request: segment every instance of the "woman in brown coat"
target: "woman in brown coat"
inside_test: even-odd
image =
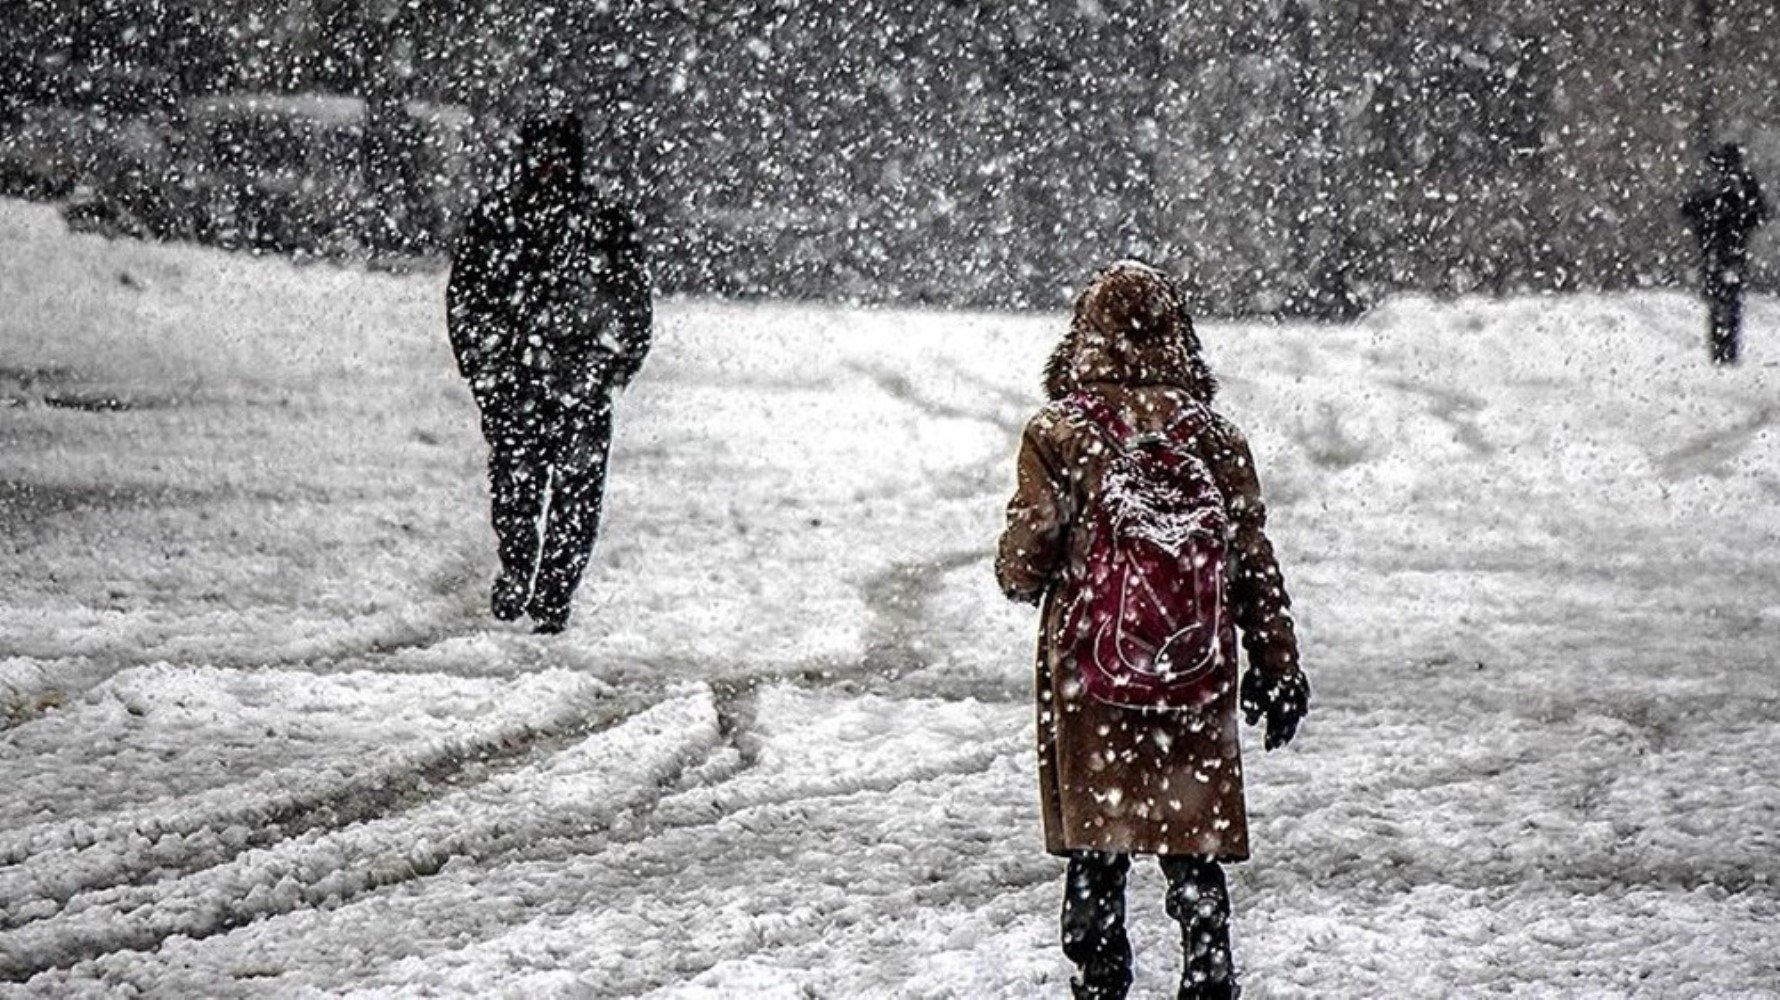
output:
[[[1047,364],[1045,391],[1051,402],[1026,425],[997,562],[998,581],[1009,598],[1043,605],[1037,671],[1039,773],[1046,849],[1069,860],[1062,924],[1064,951],[1081,969],[1073,984],[1076,997],[1123,998],[1131,981],[1131,953],[1124,927],[1124,887],[1131,854],[1156,854],[1169,884],[1166,909],[1182,926],[1185,959],[1180,998],[1232,997],[1237,993],[1229,943],[1229,900],[1220,863],[1246,860],[1249,854],[1236,715],[1239,704],[1252,724],[1265,715],[1267,749],[1289,742],[1309,703],[1286,591],[1268,538],[1257,476],[1247,442],[1235,426],[1209,408],[1217,385],[1203,361],[1180,290],[1165,274],[1129,260],[1104,269],[1078,298],[1071,327]],[[1066,594],[1087,560],[1085,522],[1113,447],[1077,403],[1097,396],[1136,434],[1167,433],[1197,457],[1210,474],[1228,522],[1226,604],[1250,664],[1238,690],[1234,660],[1221,664],[1209,705],[1197,710],[1128,708],[1096,700],[1085,692],[1064,635]]]

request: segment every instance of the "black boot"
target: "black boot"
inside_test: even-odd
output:
[[[1230,938],[1230,901],[1224,873],[1216,862],[1205,858],[1179,856],[1161,858],[1162,866],[1169,885],[1166,901],[1167,912],[1181,925],[1184,963],[1177,1000],[1235,1000],[1240,994],[1233,962]]]
[[[533,632],[542,635],[551,635],[563,632],[566,628],[570,615],[570,608],[566,603],[546,605],[534,598],[529,607],[528,611],[534,622]]]
[[[1122,985],[1115,981],[1090,982],[1083,975],[1072,978],[1071,987],[1074,1000],[1125,1000],[1129,987],[1130,976],[1128,972]]]
[[[1075,1000],[1124,1000],[1132,980],[1132,955],[1125,929],[1125,891],[1129,856],[1084,850],[1070,856],[1061,921],[1063,951],[1081,970],[1071,983]]]

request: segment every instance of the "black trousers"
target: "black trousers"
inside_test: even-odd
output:
[[[1728,271],[1720,273],[1708,272],[1704,285],[1704,291],[1708,304],[1710,321],[1709,338],[1712,361],[1723,364],[1736,362],[1740,354],[1741,329],[1743,305],[1743,285],[1740,273]]]
[[[503,575],[522,584],[530,595],[526,610],[539,621],[566,621],[572,597],[587,564],[598,533],[612,433],[612,407],[609,393],[570,407],[542,394],[513,393],[489,399],[482,409],[482,429],[490,448],[488,471],[492,501],[492,518]]]
[[[1064,953],[1080,968],[1078,996],[1123,998],[1132,980],[1132,954],[1125,926],[1125,894],[1130,855],[1084,851],[1069,856],[1061,923]],[[1162,856],[1158,858],[1168,884],[1166,910],[1181,926],[1184,963],[1180,997],[1219,997],[1232,995],[1235,982],[1230,940],[1230,901],[1225,876],[1218,862],[1197,856]]]

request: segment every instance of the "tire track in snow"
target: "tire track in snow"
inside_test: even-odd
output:
[[[624,821],[583,835],[541,839],[536,845],[519,847],[508,856],[517,863],[560,860],[576,855],[594,855],[647,843],[655,838],[741,821],[771,826],[793,823],[812,806],[864,794],[881,796],[911,786],[982,774],[1000,759],[1025,753],[1028,741],[1022,736],[979,748],[945,760],[861,778],[840,778],[782,786],[762,784],[738,790],[736,783],[751,767],[731,765],[715,775],[691,768],[683,785],[638,808],[627,811]]]
[[[929,559],[898,563],[871,577],[864,586],[873,618],[867,651],[859,663],[843,666],[803,664],[742,677],[726,685],[715,706],[718,735],[733,759],[710,758],[682,772],[678,795],[692,795],[726,785],[755,764],[752,719],[758,687],[773,681],[810,689],[874,687],[895,681],[898,673],[932,664],[935,651],[924,643],[926,603],[942,576],[986,557],[983,550],[965,550]],[[210,917],[184,923],[150,914],[145,928],[134,918],[150,907],[167,908],[166,900],[190,897],[186,883],[215,883],[263,852],[250,849],[297,833],[294,839],[271,849],[274,854],[306,847],[312,827],[275,818],[242,824],[255,839],[227,850],[192,851],[186,863],[174,867],[197,875],[145,887],[119,887],[116,881],[77,882],[64,887],[63,900],[73,900],[59,917],[24,927],[25,937],[43,934],[66,945],[56,963],[64,965],[69,954],[87,957],[113,950],[141,950],[175,933],[199,938],[269,913],[322,902],[300,892],[294,900],[279,897],[272,908],[257,912],[248,898],[231,907],[218,904]],[[864,792],[888,792],[910,782],[981,770],[1007,750],[985,750],[971,756],[960,771],[950,766],[789,793],[724,797],[716,809],[722,815]],[[340,826],[378,817],[428,795],[431,774],[417,774],[406,795],[387,796],[349,814],[328,810],[327,825]],[[883,376],[879,384],[936,415],[982,420],[1017,435],[1018,424],[915,397],[913,385],[901,377]],[[429,635],[404,643],[372,643],[359,657],[384,659],[425,645],[439,636]],[[449,850],[395,881],[426,877],[453,856],[486,857]],[[657,830],[700,824],[694,814],[676,814],[652,825]],[[10,973],[4,937],[0,935],[0,973]],[[605,843],[622,843],[632,838],[600,833],[595,836]],[[967,476],[972,496],[984,488],[979,476]],[[525,756],[538,745],[534,741],[518,748],[512,756]],[[104,920],[128,910],[131,921]],[[291,880],[288,873],[275,889],[283,893]],[[368,888],[392,883],[370,878]],[[947,691],[940,696],[958,701],[958,692]],[[115,887],[110,891],[88,892],[105,884]],[[386,780],[367,782],[374,787],[389,785]],[[356,828],[347,826],[335,834],[351,833]]]
[[[195,622],[175,636],[160,626],[124,626],[108,641],[80,656],[69,657],[52,645],[33,643],[19,647],[17,655],[0,660],[0,731],[29,721],[48,709],[77,699],[118,672],[170,662],[245,670],[267,669],[335,673],[357,670],[383,671],[407,654],[429,650],[443,643],[491,631],[482,610],[486,598],[474,558],[461,551],[435,564],[424,576],[424,595],[397,613],[373,615],[365,623],[310,617],[270,650],[249,643],[244,649],[237,633],[225,630],[222,643],[196,638],[207,632],[203,623]]]
[[[895,563],[869,578],[860,589],[871,618],[866,628],[864,657],[859,670],[892,680],[899,674],[930,665],[945,647],[961,641],[957,636],[946,637],[930,627],[927,606],[933,595],[940,591],[940,581],[947,574],[987,558],[986,550],[971,547],[927,559]]]
[[[999,414],[991,421],[1009,432],[1010,437],[1016,439],[1023,430],[1027,417],[1041,405],[1042,401],[1034,386],[1032,391],[1016,389],[993,380],[967,367],[956,358],[939,358],[936,366],[942,368],[955,380],[975,386],[984,396],[993,397],[1012,414]]]
[[[954,647],[969,642],[934,621],[929,611],[946,575],[991,558],[987,549],[971,548],[951,551],[934,557],[896,562],[867,577],[859,587],[870,618],[865,630],[863,657],[850,663],[816,658],[722,675],[703,669],[717,695],[720,715],[745,739],[749,726],[753,700],[761,688],[783,684],[804,690],[878,694],[891,697],[1002,702],[1030,697],[1023,679],[1017,689],[992,679],[944,679],[924,677],[908,681],[903,675],[942,663]],[[621,671],[605,673],[602,678],[620,689],[664,675],[687,676],[703,665],[696,661],[642,661]]]
[[[803,925],[804,906],[780,909],[749,892],[679,937],[639,938],[638,917],[671,928],[690,898],[752,884],[755,872],[775,882],[798,857],[781,846],[800,842],[849,858],[848,873],[861,855],[846,843],[875,844],[874,827],[887,815],[911,815],[894,802],[917,803],[937,823],[958,822],[952,802],[960,787],[1005,786],[1011,773],[1023,786],[1024,729],[1009,724],[1026,713],[932,700],[912,702],[772,686],[753,691],[753,707],[727,710],[750,715],[758,752],[752,768],[739,770],[732,748],[718,747],[708,762],[684,771],[679,790],[630,811],[606,828],[520,846],[491,863],[449,868],[421,885],[370,895],[338,910],[303,912],[199,945],[180,941],[152,955],[116,954],[32,981],[33,990],[49,994],[97,980],[114,989],[132,986],[150,993],[177,994],[238,974],[244,960],[276,977],[253,990],[275,996],[297,985],[412,990],[431,982],[447,992],[476,993],[491,989],[477,974],[506,979],[511,991],[530,964],[506,965],[503,953],[593,948],[601,954],[586,988],[609,997],[694,976],[709,962],[737,957],[762,944],[759,931],[771,928],[770,949],[822,934],[823,920]],[[899,893],[916,905],[944,906],[988,883],[1005,888],[1003,865],[979,871],[965,882],[936,881],[916,865],[888,886],[850,888],[845,896],[863,906]],[[620,972],[610,966],[615,954],[659,946],[676,950],[674,959]],[[916,847],[922,835],[906,828],[891,839],[908,847],[886,849],[927,866],[935,861]],[[382,927],[433,928],[415,941],[406,933],[377,938]],[[387,970],[408,959],[420,965],[415,975]],[[967,856],[977,852],[968,839],[945,850]],[[718,885],[687,871],[723,872]],[[811,829],[845,830],[838,840]],[[460,979],[458,962],[469,962],[469,979]],[[665,896],[668,911],[648,902]]]
[[[437,795],[441,781],[489,779],[501,771],[622,719],[643,707],[633,699],[612,699],[606,686],[582,677],[566,678],[559,672],[520,679],[513,694],[514,710],[498,714],[465,734],[371,760],[349,761],[316,773],[313,764],[267,773],[245,783],[127,810],[96,822],[79,819],[40,824],[0,836],[0,931],[56,915],[65,903],[81,894],[170,872],[186,874],[226,862],[244,852],[319,829],[345,826],[381,816]],[[534,709],[542,698],[548,709],[541,714]],[[574,685],[565,692],[557,690],[567,680]]]
[[[632,826],[597,830],[588,841],[553,845],[547,856],[597,852],[615,845],[635,843],[672,831],[714,824],[757,810],[791,807],[862,793],[888,793],[908,784],[979,773],[1001,759],[1027,753],[1030,736],[1023,728],[918,760],[913,756],[890,755],[894,763],[851,772],[796,774],[795,768],[808,762],[788,762],[783,748],[774,759],[763,760],[762,755],[779,730],[770,721],[798,699],[833,694],[885,703],[880,718],[895,717],[894,706],[917,705],[923,700],[954,706],[969,699],[936,698],[924,699],[847,692],[839,685],[799,686],[770,679],[725,693],[719,684],[714,699],[720,735],[736,758],[727,765],[713,759],[704,768],[689,770],[686,781],[646,809],[631,812]],[[782,772],[768,776],[751,774],[765,763]],[[759,719],[764,695],[769,722],[763,731]]]
[[[978,748],[941,761],[912,766],[905,770],[865,777],[842,777],[790,787],[772,787],[736,790],[729,779],[719,784],[688,789],[659,803],[647,816],[640,817],[640,824],[635,832],[621,840],[634,843],[671,831],[714,825],[762,811],[793,818],[803,805],[865,793],[884,794],[908,785],[980,773],[1002,758],[1026,752],[1027,741],[1023,733],[1002,742]]]
[[[1000,774],[991,785],[1026,770],[1015,763],[1029,752],[1029,731],[1006,724],[1026,714],[1003,707],[986,714],[977,706],[936,699],[926,703],[868,697],[841,702],[792,690],[762,690],[760,712],[769,743],[763,773],[665,799],[622,844],[602,844],[603,864],[615,869],[661,871],[647,859],[675,856],[686,844],[723,843],[722,868],[744,867],[769,879],[792,857],[782,846],[809,839],[809,827],[846,829],[875,844],[874,825],[888,815],[910,819],[923,809],[935,810],[927,819],[944,825],[950,795],[963,784],[976,788],[980,776]],[[670,969],[648,971],[640,978],[601,978],[611,995],[630,995],[689,981],[721,962],[767,953],[795,952],[836,932],[837,912],[818,899],[799,900],[797,906],[724,908],[700,933],[699,947]],[[873,898],[904,912],[908,906],[943,909],[973,894],[968,885],[910,871],[907,878],[869,879],[833,900],[848,910],[874,910]],[[505,968],[500,956],[544,937],[572,941],[596,931],[608,918],[595,912],[526,927],[461,951],[424,959],[433,970],[460,960],[473,967]],[[977,873],[1001,892],[1055,879],[1048,858],[1022,853],[1028,863]],[[675,876],[664,871],[612,901],[616,926],[625,926],[624,911],[671,890]],[[821,848],[851,859],[859,853],[817,833]],[[977,847],[948,839],[949,850],[975,855]],[[892,804],[899,799],[923,804],[913,809]],[[972,831],[986,840],[998,839],[995,833]],[[829,748],[824,756],[810,752],[813,747]]]
[[[980,410],[947,402],[923,393],[907,374],[859,362],[849,362],[846,367],[877,385],[883,392],[934,418],[967,420],[987,424],[1000,430],[1012,437],[1016,437],[1023,431],[1024,419],[1013,417],[1004,412]],[[996,388],[995,393],[1006,401],[1005,392]],[[970,379],[980,385],[980,380]]]
[[[1661,456],[1657,461],[1658,468],[1667,478],[1676,479],[1694,476],[1719,474],[1724,465],[1742,453],[1759,433],[1771,426],[1776,416],[1776,408],[1763,405],[1738,424],[1705,434]]]
[[[1476,455],[1487,456],[1495,454],[1498,448],[1485,437],[1477,425],[1475,416],[1487,407],[1485,401],[1476,395],[1460,390],[1436,386],[1401,378],[1382,379],[1383,384],[1426,399],[1429,403],[1429,415],[1451,427],[1458,442]]]
[[[524,995],[530,964],[508,964],[500,956],[512,949],[636,948],[638,910],[664,915],[650,900],[665,892],[686,899],[684,865],[672,861],[717,837],[723,845],[723,869],[742,879],[758,865],[771,872],[787,860],[774,845],[810,824],[811,816],[869,816],[888,796],[937,803],[961,781],[976,782],[1003,762],[969,760],[895,780],[886,774],[857,786],[769,790],[763,785],[729,810],[626,825],[578,838],[558,838],[499,857],[501,864],[446,868],[421,887],[369,894],[338,909],[293,913],[243,931],[258,942],[252,946],[232,935],[176,945],[145,954],[113,953],[37,976],[26,989],[33,996],[133,988],[148,995],[188,995],[243,976],[243,968],[263,969],[267,980],[242,993],[278,996],[302,987],[402,995]],[[662,933],[660,948],[696,945],[666,961],[574,983],[601,996],[623,996],[693,978],[714,963],[760,949],[762,925],[772,928],[770,951],[817,940],[832,927],[800,906],[776,913],[768,903],[766,915],[747,916],[729,907],[692,927]],[[848,897],[865,908],[900,892],[919,905],[956,906],[956,889],[924,878],[884,890],[863,887]],[[1042,855],[1028,855],[1028,866],[995,869],[995,891],[1055,879]],[[406,925],[451,929],[416,942],[410,934],[379,932]],[[650,816],[645,806],[628,817]],[[504,983],[492,987],[479,973]]]
[[[629,977],[604,980],[601,995],[642,997],[688,984],[720,965],[739,960],[771,962],[774,955],[794,955],[831,942],[836,934],[863,938],[883,931],[857,919],[858,912],[921,910],[926,921],[947,913],[973,910],[976,903],[946,879],[921,883],[914,878],[886,886],[861,886],[847,893],[844,904],[832,899],[802,903],[746,917],[726,908],[701,930],[699,948],[668,966],[631,968]],[[780,831],[807,825],[813,807],[827,806],[845,815],[859,796],[890,798],[903,793],[940,799],[961,780],[977,779],[988,773],[1010,750],[986,748],[964,759],[898,776],[885,776],[793,794],[770,793],[735,799],[707,814],[676,800],[664,801],[651,818],[659,820],[640,835],[603,846],[624,856],[660,854],[656,839],[668,840],[707,827],[726,829],[729,835],[769,845],[782,841]],[[603,914],[594,911],[572,917],[559,928],[520,928],[448,955],[471,966],[499,966],[501,954],[537,932],[548,938],[586,936],[580,922],[596,925]],[[1042,853],[1028,853],[1021,864],[996,869],[994,892],[1007,895],[1054,884],[1058,875]],[[432,964],[438,956],[404,960]]]
[[[866,705],[841,692],[764,682],[712,693],[707,757],[689,756],[686,766],[603,826],[542,833],[475,857],[479,864],[439,871],[421,887],[366,894],[337,910],[299,906],[286,911],[293,922],[254,927],[252,952],[273,977],[296,969],[268,955],[299,947],[310,970],[342,961],[366,971],[408,958],[426,962],[435,951],[413,947],[404,934],[368,943],[393,921],[430,927],[466,920],[446,938],[452,951],[480,949],[480,942],[531,938],[533,928],[631,907],[680,869],[659,863],[680,853],[677,845],[715,838],[754,863],[777,864],[780,855],[737,846],[777,842],[770,830],[800,831],[810,816],[876,810],[884,796],[910,794],[928,802],[944,800],[938,790],[1007,764],[1025,751],[1026,734],[1009,729],[1005,707],[987,719],[980,709],[934,698],[921,703],[867,696]],[[131,986],[149,993],[177,994],[241,974],[244,939],[232,937],[137,954],[123,948],[51,970],[30,981],[30,992],[57,995],[100,981],[113,990]],[[491,902],[535,899],[544,884],[555,905],[491,906]],[[286,993],[289,984],[269,983],[254,992]],[[916,746],[946,748],[938,754],[910,753]],[[837,754],[810,753],[812,746],[834,747]],[[900,743],[883,748],[879,735]]]
[[[328,831],[315,831],[269,848],[250,851],[224,864],[166,882],[111,888],[74,897],[57,916],[0,933],[0,981],[22,982],[38,974],[112,952],[151,950],[171,936],[205,938],[271,915],[339,902],[376,889],[433,875],[455,858],[485,859],[554,838],[578,836],[610,825],[628,811],[652,806],[690,765],[705,758],[721,739],[710,690],[700,687],[672,692],[666,700],[593,735],[549,759],[423,804],[410,811]]]
[[[882,392],[936,420],[965,420],[987,425],[1000,431],[1007,439],[1007,450],[1011,453],[1024,429],[1026,417],[1038,403],[952,365],[948,366],[958,381],[968,383],[984,394],[1000,401],[1002,407],[991,409],[974,408],[944,401],[922,391],[910,377],[900,372],[853,361],[846,367],[875,384]],[[995,495],[1006,485],[1005,472],[1000,463],[986,460],[935,474],[931,482],[938,496],[945,499],[986,499]]]
[[[0,660],[0,732],[29,721],[49,710],[66,704],[75,690],[85,690],[100,682],[108,672],[106,668],[94,665],[88,657],[76,657],[56,660],[17,656]]]

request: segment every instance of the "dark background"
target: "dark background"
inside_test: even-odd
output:
[[[1714,0],[1711,97],[1697,0],[1492,4],[1346,0],[1180,4],[1047,0],[910,4],[871,0],[512,4],[448,0],[11,0],[0,13],[0,190],[66,201],[71,222],[89,229],[307,255],[437,263],[466,204],[498,181],[502,144],[525,109],[549,104],[581,110],[597,140],[608,183],[628,189],[645,213],[663,290],[1053,309],[1097,262],[1137,252],[1187,273],[1208,313],[1346,316],[1392,289],[1498,293],[1672,285],[1690,282],[1694,254],[1675,207],[1694,178],[1705,134],[1746,143],[1758,175],[1780,163],[1780,7],[1763,0]],[[1780,280],[1774,237],[1756,240],[1756,286]]]

